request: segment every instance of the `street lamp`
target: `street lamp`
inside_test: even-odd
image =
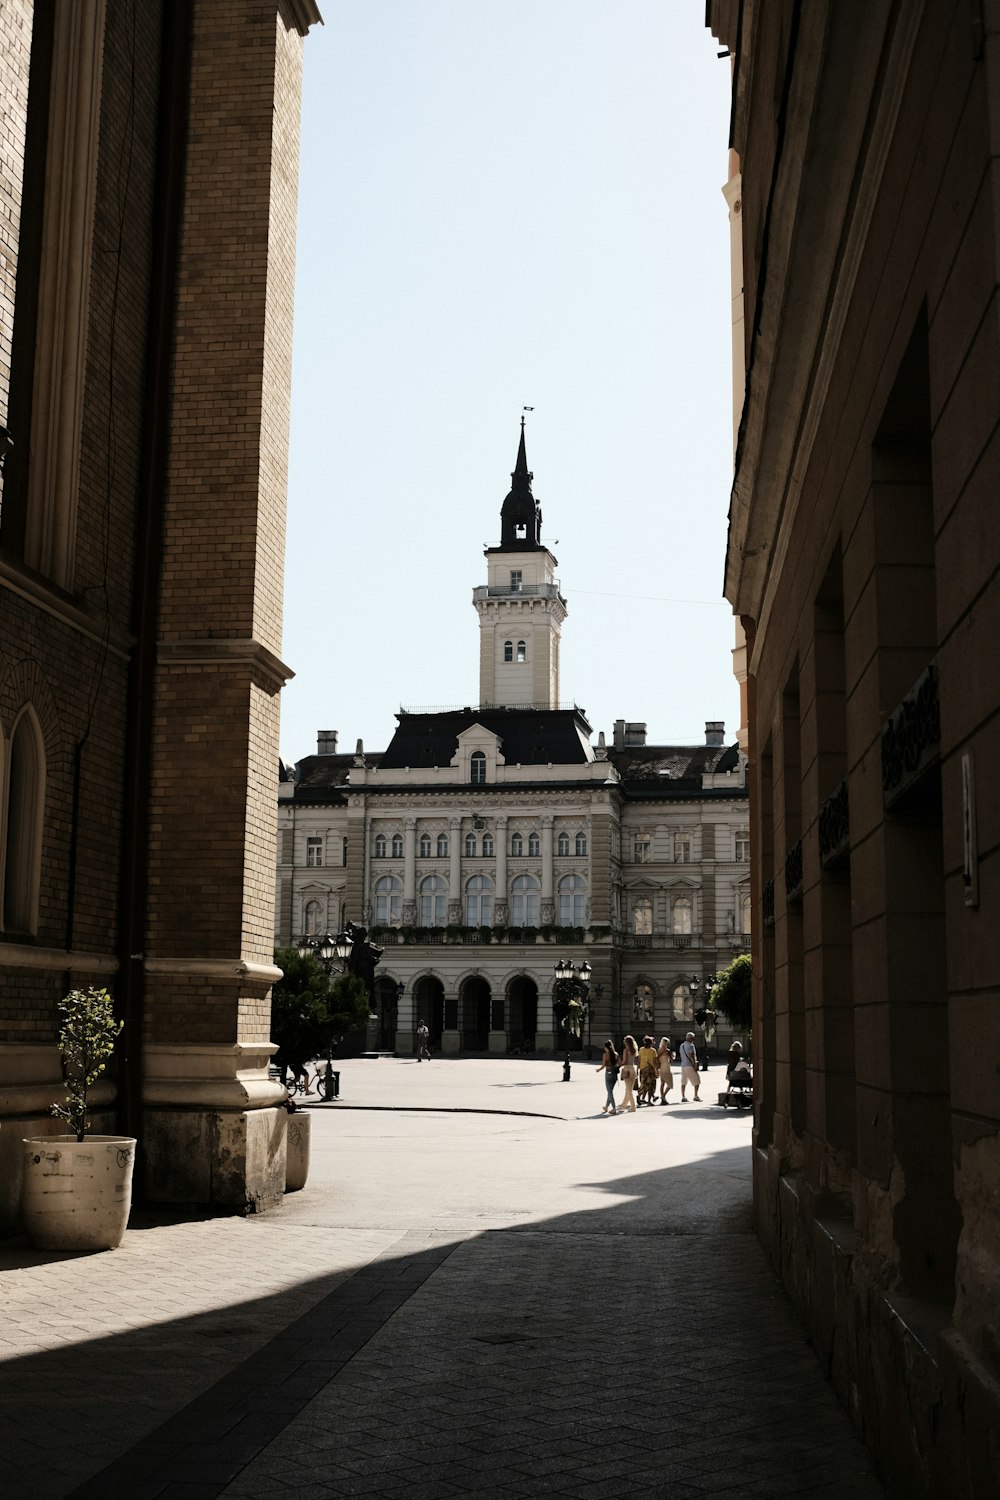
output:
[[[564,1034],[565,1046],[565,1055],[562,1081],[569,1082],[571,1077],[570,1054],[571,1036],[582,1036],[582,1026],[584,1019],[589,1019],[589,997],[592,967],[587,960],[577,968],[568,958],[554,965],[556,988],[553,999],[553,1008]]]
[[[328,973],[332,973],[334,964],[338,964],[340,973],[355,972],[364,980],[369,990],[370,1002],[373,994],[374,971],[383,951],[367,941],[367,931],[348,922],[344,930],[334,936],[328,932],[321,937],[304,935],[297,946],[298,954],[304,958],[312,954],[323,964]],[[339,1097],[339,1075],[332,1067],[332,1032],[328,1039],[328,1053],[324,1077],[316,1079],[323,1099],[327,1102]]]

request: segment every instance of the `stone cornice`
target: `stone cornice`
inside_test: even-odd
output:
[[[322,17],[315,0],[285,0],[285,8],[292,24],[302,37],[306,37],[311,26],[324,24]]]
[[[0,942],[0,970],[10,967],[52,972],[69,971],[83,974],[114,975],[118,968],[118,960],[114,955],[41,947],[27,944]]]
[[[157,647],[158,660],[165,666],[245,666],[255,668],[279,690],[296,674],[262,643],[253,638],[210,638],[161,641]]]
[[[188,977],[238,981],[268,985],[278,982],[283,976],[283,971],[273,965],[240,959],[177,958],[147,958],[145,962],[146,972],[153,975]]]

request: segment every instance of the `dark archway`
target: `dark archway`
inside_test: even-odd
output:
[[[378,1019],[378,1033],[377,1048],[381,1051],[394,1051],[398,1016],[398,984],[387,976],[379,976],[375,983],[375,992],[376,1012]]]
[[[508,985],[508,1018],[509,1044],[512,1050],[534,1052],[537,1025],[538,991],[536,981],[526,974],[515,975]]]
[[[466,979],[461,988],[460,1020],[461,1028],[461,1049],[468,1051],[487,1051],[489,1043],[491,990],[488,981],[484,977],[476,975]]]
[[[418,1026],[421,1020],[425,1021],[429,1029],[431,1046],[439,1051],[444,1027],[444,989],[442,981],[434,975],[424,975],[416,981],[414,988],[414,1030]]]

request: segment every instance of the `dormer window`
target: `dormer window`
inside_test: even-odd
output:
[[[517,650],[516,659],[518,663],[522,663],[526,662],[526,642],[522,640],[517,642]]]
[[[470,758],[470,782],[475,785],[486,783],[486,754],[482,751],[474,751]]]
[[[523,583],[523,574],[522,570],[511,570],[510,575],[510,589],[512,593],[517,593],[522,591]],[[524,523],[520,523],[517,528],[519,539],[524,539],[526,534]]]

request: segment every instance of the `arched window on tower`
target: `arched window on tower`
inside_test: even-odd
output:
[[[10,749],[7,805],[4,823],[6,834],[3,868],[3,926],[8,933],[34,934],[37,930],[45,788],[45,758],[41,730],[33,711],[29,708],[23,711],[14,728]]]
[[[481,751],[474,751],[470,758],[470,779],[472,784],[486,784],[486,754]]]

